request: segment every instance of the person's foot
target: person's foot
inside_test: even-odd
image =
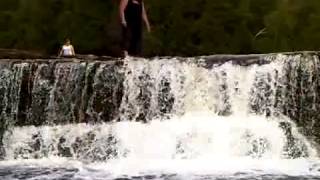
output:
[[[80,60],[76,58],[72,58],[72,61],[75,63],[79,63],[80,61]]]

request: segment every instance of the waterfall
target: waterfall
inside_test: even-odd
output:
[[[37,159],[56,157],[62,157],[83,162],[117,162],[121,164],[140,160],[147,163],[151,160],[179,162],[181,160],[200,160],[238,162],[237,159],[258,159],[275,161],[306,158],[317,159],[317,145],[320,141],[319,127],[320,117],[317,111],[320,107],[320,72],[319,59],[317,54],[275,54],[259,56],[257,62],[250,63],[244,58],[226,57],[223,62],[220,57],[178,58],[126,59],[122,62],[84,61],[77,62],[39,61],[16,62],[12,63],[4,62],[0,64],[0,94],[2,155],[4,160]]]

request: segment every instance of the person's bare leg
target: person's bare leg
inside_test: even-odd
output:
[[[124,50],[123,52],[123,56],[124,58],[128,56],[128,51]]]

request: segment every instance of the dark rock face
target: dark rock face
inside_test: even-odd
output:
[[[254,113],[270,116],[286,115],[292,119],[300,129],[301,132],[319,144],[320,142],[320,115],[318,111],[320,108],[320,72],[319,55],[311,53],[307,54],[292,55],[286,56],[282,63],[283,65],[282,73],[275,71],[273,78],[270,73],[265,75],[268,76],[264,79],[257,80],[255,86],[258,88],[254,89],[258,92],[251,92],[258,94],[255,100],[251,102],[251,108]],[[271,57],[271,61],[273,61],[275,57]],[[272,81],[272,79],[276,79],[277,81]]]
[[[2,122],[8,123],[1,123],[1,129],[5,129],[5,126],[12,125],[16,126],[35,125],[48,125],[74,123],[90,121],[103,121],[107,122],[116,118],[121,99],[123,76],[119,70],[121,67],[117,63],[85,62],[63,62],[47,60],[46,61],[40,60],[20,62],[16,62],[13,60],[0,61],[0,105]]]

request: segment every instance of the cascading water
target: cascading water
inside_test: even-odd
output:
[[[318,56],[288,55],[271,55],[263,57],[264,64],[239,65],[233,61],[222,63],[214,63],[209,67],[205,59],[156,59],[152,60],[140,59],[127,59],[123,65],[100,62],[90,62],[46,64],[22,63],[1,67],[0,76],[0,88],[2,128],[4,132],[2,140],[3,161],[0,162],[0,177],[20,179],[114,179],[118,178],[137,179],[287,179],[295,178],[302,179],[315,179],[320,176],[320,162],[318,158],[316,132],[319,104],[320,70]]]

